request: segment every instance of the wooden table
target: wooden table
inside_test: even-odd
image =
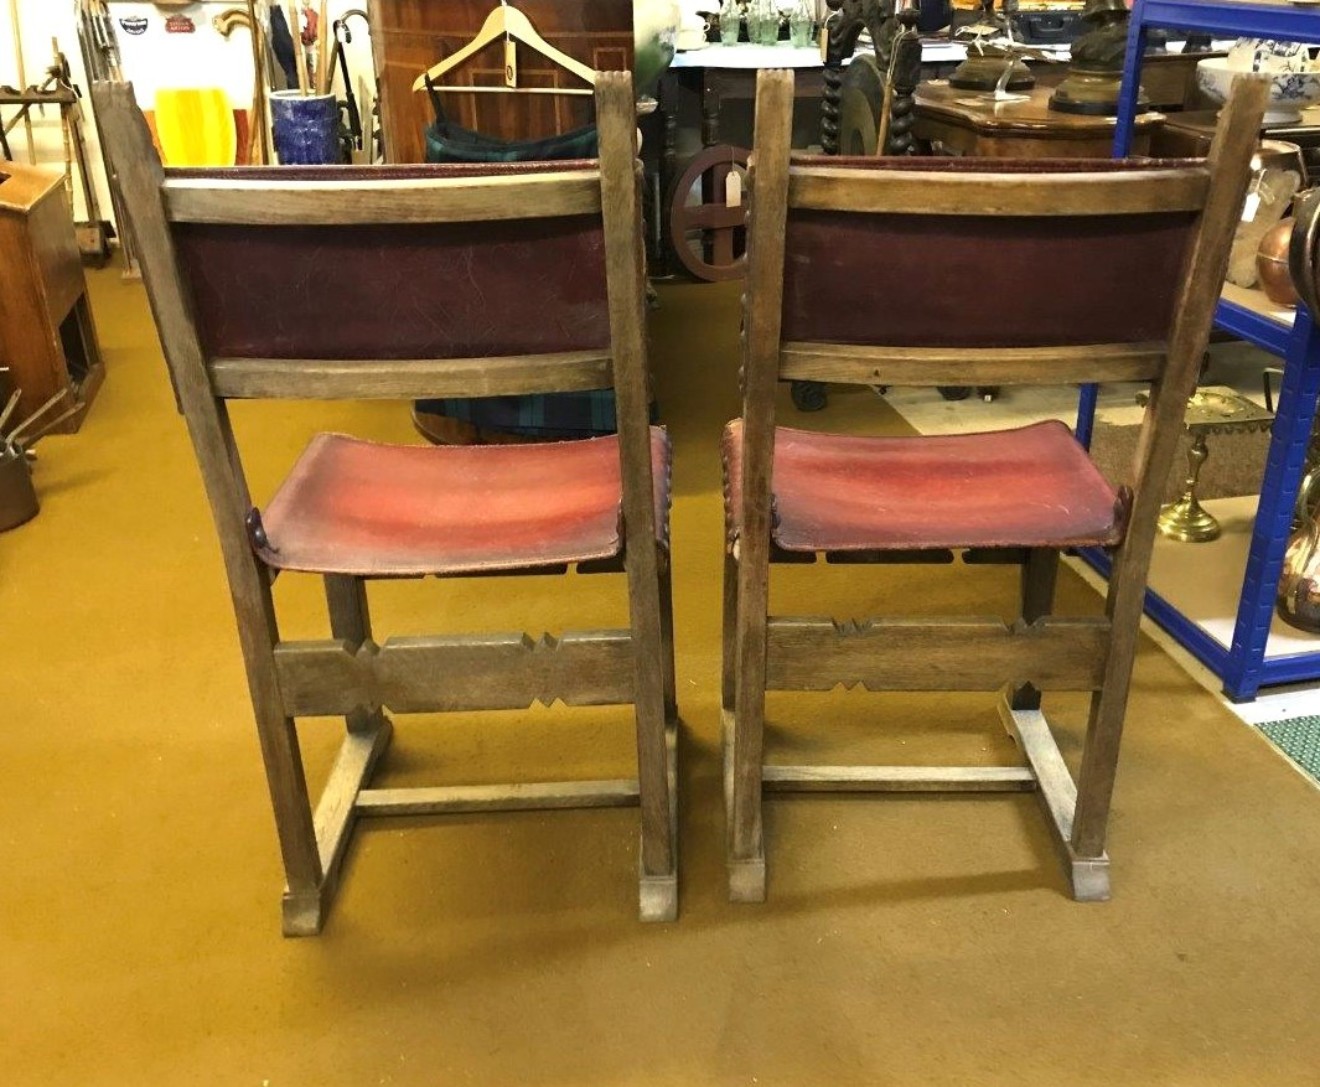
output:
[[[1047,108],[1052,88],[1039,86],[1013,100],[996,102],[990,94],[956,89],[941,80],[922,83],[916,91],[916,119],[913,132],[917,139],[935,146],[936,152],[983,157],[1056,158],[1107,158],[1112,155],[1116,119],[1061,113]],[[1138,117],[1132,152],[1137,155],[1149,154],[1151,135],[1165,121],[1162,114],[1149,112]]]
[[[1207,153],[1213,137],[1217,120],[1217,110],[1182,112],[1169,116],[1152,140],[1152,149],[1155,156],[1178,157],[1202,157]],[[1303,111],[1301,121],[1267,125],[1262,133],[1265,138],[1296,143],[1301,149],[1309,179],[1320,180],[1320,107]]]

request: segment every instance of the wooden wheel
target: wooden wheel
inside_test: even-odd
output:
[[[868,52],[856,55],[845,71],[841,90],[839,128],[839,154],[847,156],[873,156],[879,153],[878,146],[879,131],[884,110],[884,76],[873,53]]]
[[[697,279],[710,282],[738,279],[745,275],[746,220],[746,201],[733,208],[725,203],[727,177],[735,169],[745,177],[748,161],[748,150],[727,145],[717,145],[705,149],[694,158],[676,184],[670,202],[670,240],[675,256],[687,272]],[[689,205],[688,200],[700,181],[701,203]]]

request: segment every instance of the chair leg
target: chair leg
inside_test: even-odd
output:
[[[666,674],[664,639],[664,592],[658,552],[629,549],[627,561],[632,633],[635,657],[635,713],[637,740],[639,799],[641,812],[641,842],[639,912],[642,921],[671,921],[677,917],[676,776],[677,728],[666,723]]]
[[[737,617],[737,563],[726,550],[723,575],[722,650],[721,707],[724,713],[730,714],[734,711],[735,691],[735,668]]]
[[[380,708],[363,706],[352,710],[345,718],[348,734],[342,746],[315,811],[314,824],[324,871],[319,891],[320,907],[323,916],[334,896],[356,822],[358,795],[368,784],[391,739],[392,724]],[[323,579],[333,637],[347,641],[355,650],[372,637],[365,580],[359,577],[330,575]]]
[[[1105,687],[1093,693],[1085,742],[1078,780],[1078,798],[1073,821],[1072,845],[1075,855],[1084,858],[1099,857],[1105,850],[1106,831],[1129,692],[1131,672],[1135,656],[1137,631],[1133,630],[1130,637],[1122,637],[1116,630],[1111,645]]]
[[[1022,619],[1029,624],[1049,615],[1053,609],[1059,562],[1059,553],[1053,549],[1038,548],[1030,550],[1021,568],[1020,611]],[[1011,707],[1016,710],[1038,710],[1041,705],[1041,692],[1029,683],[1013,690],[1010,699]]]
[[[257,726],[287,882],[282,899],[282,931],[285,936],[308,936],[320,934],[324,921],[323,871],[294,721],[280,714],[263,715],[258,709]]]
[[[762,812],[762,772],[766,665],[766,606],[768,587],[768,555],[752,556],[747,547],[736,567],[736,600],[733,605],[735,620],[732,639],[734,652],[732,732],[731,805],[729,818],[728,867],[730,900],[737,902],[763,902],[767,894]]]
[[[231,582],[238,605],[235,611],[258,734],[286,880],[282,904],[282,928],[286,937],[319,934],[324,918],[323,884],[324,875],[298,738],[294,720],[285,714],[276,676],[273,656],[278,634],[268,582],[254,560],[249,564],[231,566]]]
[[[326,575],[324,581],[332,637],[347,641],[355,651],[366,641],[372,638],[365,579],[352,576]],[[350,733],[361,733],[371,731],[381,726],[383,719],[382,711],[360,707],[346,716],[346,725]]]
[[[1078,781],[1078,791],[1071,836],[1073,856],[1085,860],[1103,856],[1108,821],[1144,601],[1150,549],[1149,539],[1135,540],[1131,535],[1115,557],[1106,612],[1111,624],[1111,641],[1101,686],[1093,695]],[[1153,525],[1147,536],[1153,536]]]
[[[672,566],[669,554],[661,554],[659,558],[660,564],[660,609],[662,652],[662,660],[664,668],[664,693],[666,722],[668,726],[676,726],[678,719],[678,712],[676,692],[676,671],[672,579]]]

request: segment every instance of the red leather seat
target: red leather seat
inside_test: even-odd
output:
[[[858,437],[776,427],[773,469],[773,540],[783,550],[802,552],[927,549],[969,547],[1061,547],[1117,544],[1124,533],[1117,494],[1062,422],[1048,421],[1013,430],[945,436]],[[729,532],[741,533],[741,491],[742,421],[726,426],[723,443]]]
[[[329,433],[313,439],[261,516],[267,545],[256,548],[266,564],[284,570],[377,577],[484,572],[564,564],[613,557],[620,551],[621,480],[618,439],[614,436],[575,442],[497,446],[443,447],[378,444]],[[670,442],[664,429],[653,426],[651,433],[657,531],[663,533],[669,502]]]

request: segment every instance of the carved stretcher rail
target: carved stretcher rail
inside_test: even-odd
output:
[[[525,634],[439,638],[433,637],[391,638],[380,646],[368,641],[355,653],[347,641],[284,642],[274,652],[284,711],[291,717],[344,715],[360,708],[385,708],[401,714],[489,709],[524,709],[537,702],[547,706],[562,698],[569,705],[613,705],[633,702],[633,650],[628,630],[579,632],[556,638],[546,634],[536,640]]]
[[[1019,621],[1010,626],[996,618],[939,620],[895,619],[840,623],[830,619],[770,619],[767,658],[767,690],[829,691],[839,686],[872,690],[944,690],[989,691],[1030,683],[1039,690],[1095,691],[1101,684],[1110,628],[1108,620],[1097,618],[1042,619],[1030,624]]]

